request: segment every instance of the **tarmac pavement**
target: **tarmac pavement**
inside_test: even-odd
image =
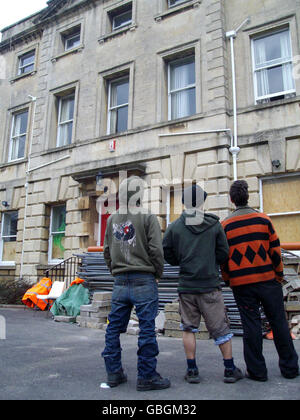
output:
[[[223,384],[223,362],[218,348],[214,344],[213,340],[198,340],[197,361],[202,380],[201,384],[187,384],[184,380],[186,363],[181,339],[159,336],[158,341],[160,350],[157,369],[161,375],[170,379],[172,385],[168,390],[141,392],[136,391],[137,337],[123,333],[121,337],[123,366],[129,381],[115,388],[101,388],[101,383],[105,383],[106,377],[103,359],[99,356],[104,347],[105,331],[82,328],[76,325],[58,322],[46,317],[46,313],[25,309],[6,309],[0,308],[0,320],[5,321],[6,327],[6,338],[0,340],[0,400],[97,400],[108,406],[111,411],[115,400],[139,401],[143,400],[153,404],[154,401],[176,402],[185,401],[193,402],[205,400],[300,400],[300,376],[293,380],[287,380],[281,376],[278,366],[278,358],[273,341],[264,340],[264,353],[268,368],[269,382],[261,383],[245,379],[233,384]],[[233,348],[235,364],[244,371],[242,337],[233,337]],[[296,350],[300,355],[300,340],[294,340]]]

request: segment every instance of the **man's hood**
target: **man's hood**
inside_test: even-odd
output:
[[[219,217],[211,213],[206,213],[202,211],[198,211],[190,212],[185,211],[181,214],[180,218],[188,230],[195,234],[200,234],[213,227],[219,221]]]

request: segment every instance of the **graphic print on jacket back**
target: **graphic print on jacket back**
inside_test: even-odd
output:
[[[113,234],[116,239],[116,240],[120,242],[120,249],[125,258],[126,262],[130,262],[130,246],[135,247],[136,245],[136,234],[135,229],[131,221],[129,220],[124,223],[118,224],[113,224]]]

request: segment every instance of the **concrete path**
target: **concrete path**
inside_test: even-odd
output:
[[[223,384],[223,365],[219,350],[214,344],[212,340],[198,341],[197,361],[202,379],[201,384],[187,384],[183,379],[186,367],[181,339],[158,337],[160,352],[158,363],[158,371],[171,379],[172,384],[171,388],[160,391],[136,392],[136,388],[137,337],[123,334],[121,339],[123,350],[123,366],[128,376],[128,382],[116,388],[108,389],[99,387],[106,379],[103,360],[99,355],[104,346],[105,331],[81,328],[74,324],[58,323],[49,318],[44,313],[21,309],[0,309],[1,320],[6,322],[6,339],[0,341],[0,400],[101,400],[107,402],[115,400],[145,400],[151,402],[161,400],[173,402],[184,400],[192,402],[203,400],[300,400],[300,377],[293,380],[286,380],[280,375],[276,350],[272,341],[264,340],[264,352],[269,372],[269,382],[260,383],[245,379],[235,384]],[[233,341],[235,363],[244,371],[245,367],[242,352],[242,339],[236,336]],[[296,350],[300,355],[300,340],[294,340]]]

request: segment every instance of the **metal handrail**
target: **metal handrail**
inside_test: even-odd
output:
[[[50,268],[45,271],[45,276],[51,279],[52,283],[55,281],[64,281],[67,289],[72,281],[76,279],[78,266],[82,260],[78,256],[73,256],[64,260]]]

